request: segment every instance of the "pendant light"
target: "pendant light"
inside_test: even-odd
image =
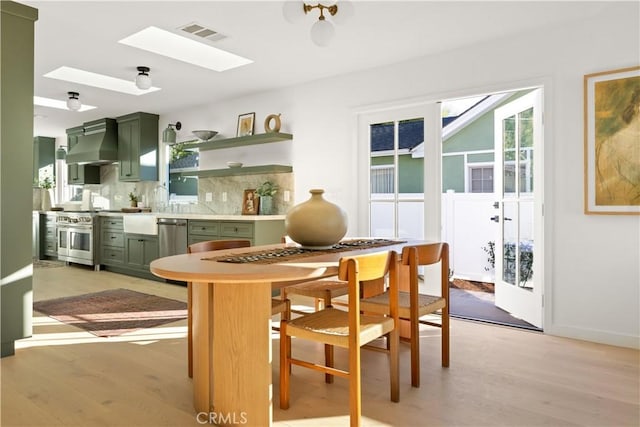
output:
[[[77,92],[68,92],[69,97],[67,101],[67,107],[69,110],[76,111],[80,110],[80,109],[82,105],[78,97],[79,97],[79,93]]]
[[[139,72],[135,79],[135,83],[138,88],[142,90],[147,90],[151,88],[152,84],[151,79],[149,75],[150,68],[145,66],[138,66],[137,69]]]

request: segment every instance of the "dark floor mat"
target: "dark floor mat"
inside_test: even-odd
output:
[[[451,288],[450,291],[450,316],[459,318],[479,321],[534,330],[541,330],[522,320],[512,316],[507,312],[495,306],[493,301],[482,298],[477,293]]]

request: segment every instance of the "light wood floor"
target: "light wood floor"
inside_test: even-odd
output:
[[[389,399],[387,355],[375,352],[363,352],[363,416],[365,425],[412,426],[424,425],[489,426],[640,426],[639,351],[613,347],[496,326],[452,320],[451,368],[440,368],[439,330],[425,327],[421,333],[422,363],[422,388],[410,387],[408,345],[401,345],[401,402],[393,404]],[[17,343],[16,355],[1,359],[1,426],[197,426],[192,400],[191,381],[186,374],[186,322],[182,321],[118,338],[100,338],[34,313],[34,337]],[[278,409],[278,344],[276,339],[273,352],[274,396],[273,420],[276,426],[348,426],[348,388],[347,381],[337,378],[333,385],[325,385],[322,374],[293,366],[291,408],[286,411]],[[121,287],[186,301],[186,288],[73,266],[35,269],[34,278],[34,301]],[[294,340],[294,354],[324,360],[321,347]],[[346,364],[345,353],[336,350],[337,364]]]

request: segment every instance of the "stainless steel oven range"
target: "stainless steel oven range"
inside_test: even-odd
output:
[[[100,267],[96,262],[97,255],[95,249],[98,234],[97,225],[97,216],[92,212],[60,212],[57,216],[57,238],[58,259],[63,261],[93,266]]]

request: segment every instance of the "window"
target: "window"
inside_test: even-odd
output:
[[[380,166],[371,166],[371,194],[390,193],[394,193],[394,170],[393,165],[385,166],[384,164]]]
[[[493,166],[483,166],[479,167],[469,167],[469,175],[470,183],[469,188],[472,193],[493,193],[493,173],[494,171]]]
[[[183,143],[170,145],[168,156],[169,162],[169,177],[168,186],[170,202],[197,202],[198,192],[198,177],[192,177],[182,176],[181,172],[193,171],[198,169],[199,159],[198,152],[185,149]]]

